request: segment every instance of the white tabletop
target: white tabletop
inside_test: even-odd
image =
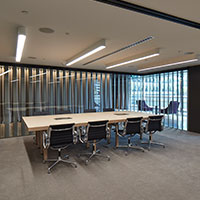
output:
[[[50,125],[69,124],[73,123],[77,126],[87,125],[88,122],[95,121],[100,121],[107,120],[110,122],[108,123],[120,122],[124,121],[128,118],[134,118],[139,117],[148,118],[151,114],[142,112],[124,111],[116,111],[114,112],[104,112],[88,113],[68,114],[49,115],[39,116],[31,116],[23,117],[23,120],[26,126],[28,131],[38,131],[47,130]]]

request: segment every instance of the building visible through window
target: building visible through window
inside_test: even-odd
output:
[[[94,107],[98,113],[100,110],[100,81],[97,79],[95,79],[94,82]]]
[[[152,113],[163,114],[166,116],[164,122],[165,126],[172,127],[180,129],[187,130],[187,115],[188,93],[187,89],[188,79],[188,73],[187,69],[182,71],[177,71],[147,75],[142,76],[136,75],[131,75],[131,88],[130,99],[131,103],[130,109],[134,111],[143,111]]]

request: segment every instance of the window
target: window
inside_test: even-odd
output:
[[[188,73],[187,69],[182,71],[177,71],[162,73],[141,76],[131,75],[131,91],[130,98],[131,104],[130,109],[134,111],[140,110],[138,106],[138,100],[144,100],[148,107],[152,108],[151,110],[146,112],[161,114],[165,114],[164,122],[165,126],[170,127],[187,130],[187,116],[188,92],[187,88],[188,84]]]
[[[100,100],[101,102],[100,95],[100,89],[101,85],[100,87],[100,81],[97,79],[95,79],[94,82],[94,107],[98,113],[100,110]]]

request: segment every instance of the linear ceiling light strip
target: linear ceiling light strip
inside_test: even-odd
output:
[[[67,60],[66,66],[70,66],[86,58],[87,57],[88,57],[100,51],[105,48],[106,48],[105,39],[103,39],[101,40],[90,47],[81,52],[74,57],[72,58],[68,61]]]
[[[155,53],[153,54],[152,54],[145,56],[137,58],[136,58],[122,62],[112,65],[107,66],[106,69],[109,69],[117,67],[124,65],[125,65],[136,62],[147,59],[157,56],[161,55],[159,53]]]
[[[83,64],[83,65],[87,65],[97,61],[104,58],[112,55],[125,50],[129,48],[131,48],[146,42],[155,38],[152,36],[148,36],[150,37],[147,37],[144,39],[133,43],[129,45],[115,51],[107,54],[96,59],[95,59]]]
[[[176,23],[191,27],[193,28],[200,29],[200,23],[199,23],[182,18],[178,17],[165,13],[152,9],[141,6],[124,1],[118,0],[93,0],[96,1],[104,3],[118,7],[128,10],[129,10],[140,13],[151,16],[162,19]]]
[[[138,72],[152,70],[153,69],[162,68],[170,66],[178,65],[188,63],[195,62],[199,60],[197,59],[193,59],[189,60],[181,61],[178,62],[167,64],[156,66],[146,68],[142,69],[139,69]]]
[[[23,51],[26,38],[26,36],[25,27],[19,27],[18,30],[17,44],[16,53],[16,62],[20,62],[21,60],[22,55]]]

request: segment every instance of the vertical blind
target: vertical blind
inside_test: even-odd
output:
[[[5,66],[0,66],[0,138],[26,135],[28,134],[22,121],[22,116],[32,116],[36,112],[45,111],[51,114],[56,114],[60,111],[70,111],[73,113],[79,113],[84,112],[84,109],[91,109],[96,108],[97,111],[103,111],[103,108],[113,108],[117,110],[127,110],[129,107],[129,88],[130,75],[120,74],[91,72],[54,69],[38,68],[25,67]]]

